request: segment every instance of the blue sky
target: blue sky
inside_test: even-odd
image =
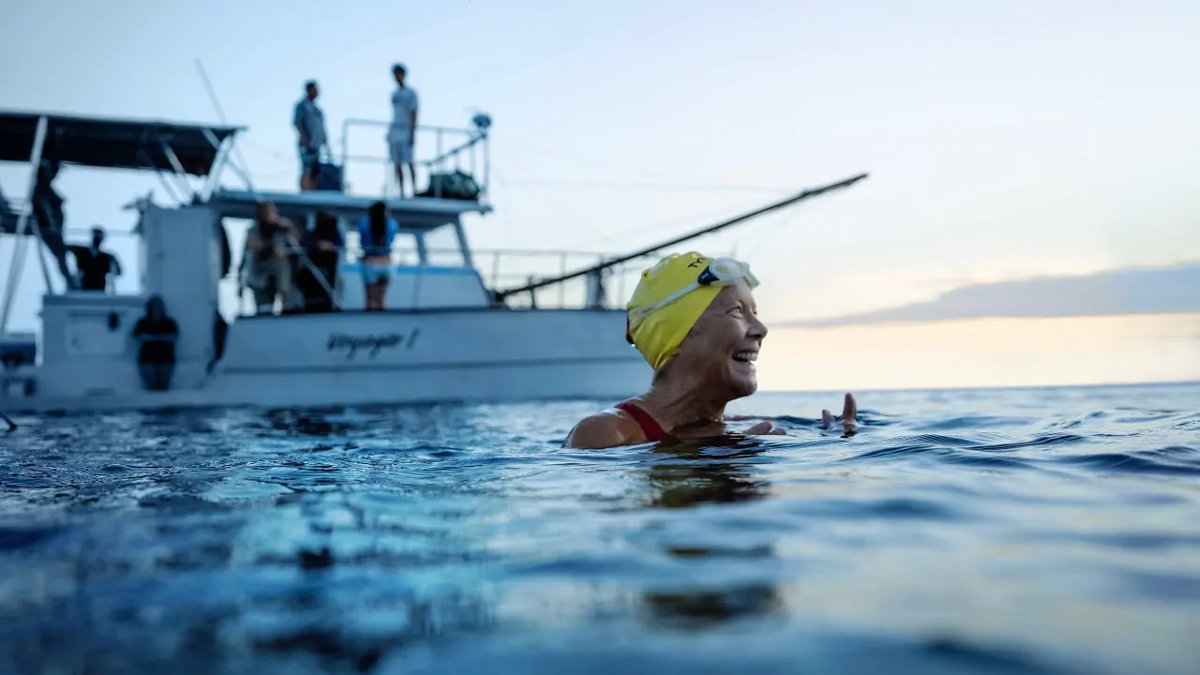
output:
[[[387,118],[391,62],[403,60],[422,99],[421,121],[459,126],[479,107],[495,117],[493,193],[498,212],[469,226],[475,245],[624,251],[807,186],[870,170],[872,178],[850,190],[705,243],[748,259],[764,282],[758,294],[763,314],[778,321],[860,313],[924,301],[959,286],[1040,276],[1087,274],[1131,266],[1160,267],[1200,260],[1200,193],[1192,185],[1200,170],[1200,60],[1196,56],[1200,4],[1193,2],[908,2],[504,2],[481,0],[352,3],[118,2],[87,6],[59,0],[9,2],[0,31],[0,85],[4,107],[205,121],[217,120],[192,62],[202,58],[230,121],[251,127],[242,147],[258,187],[292,187],[296,171],[289,115],[305,78],[316,77],[335,140],[345,117]],[[83,227],[99,221],[118,231],[133,225],[119,206],[155,184],[147,177],[74,171],[62,176],[69,223]],[[37,306],[37,275],[27,272],[19,322],[29,325]],[[11,194],[25,182],[16,167],[0,167],[0,184]],[[113,240],[124,261],[135,259],[132,242]],[[358,168],[355,184],[368,186],[376,175]],[[1200,377],[1200,357],[1184,364]],[[695,187],[652,190],[654,183]],[[120,288],[137,288],[130,274]]]

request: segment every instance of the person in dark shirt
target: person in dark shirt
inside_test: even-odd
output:
[[[145,314],[136,324],[133,331],[133,338],[139,342],[138,364],[141,377],[146,388],[152,390],[168,390],[175,363],[175,346],[179,332],[177,323],[167,315],[164,302],[160,296],[155,295],[148,299]]]
[[[78,288],[78,281],[70,272],[67,262],[67,253],[69,249],[63,238],[64,226],[64,199],[52,186],[61,165],[56,161],[44,160],[39,163],[32,199],[32,207],[42,239],[53,255],[61,273],[69,288],[74,289]]]
[[[97,227],[92,229],[92,243],[91,247],[75,246],[69,247],[75,257],[80,279],[80,286],[81,290],[98,291],[107,291],[109,274],[115,277],[121,275],[121,266],[115,257],[100,248],[105,236],[103,229]]]
[[[343,244],[337,217],[329,212],[319,212],[316,217],[315,227],[305,235],[305,252],[312,265],[301,265],[297,271],[297,284],[300,288],[304,299],[304,312],[328,312],[334,310],[333,299],[326,287],[336,289],[337,268]]]

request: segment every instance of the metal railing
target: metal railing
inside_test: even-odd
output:
[[[461,172],[471,177],[479,187],[479,200],[485,200],[488,190],[490,167],[489,130],[492,120],[485,114],[474,115],[471,128],[458,128],[420,124],[415,128],[413,165],[418,175],[414,179],[414,183],[427,185],[432,197],[442,197],[442,180],[432,180],[432,176]],[[365,196],[382,196],[386,199],[399,195],[395,164],[391,160],[386,134],[391,122],[356,118],[348,118],[342,124],[341,153],[343,188],[344,193]],[[364,164],[382,166],[382,190],[355,190],[350,175],[350,166]],[[352,141],[351,129],[376,129],[383,132],[370,138],[357,133]],[[369,181],[368,174],[355,171],[357,180]]]
[[[472,249],[471,254],[476,267],[471,268],[463,259],[461,249],[428,247],[423,250],[413,247],[394,247],[390,254],[391,265],[421,269],[452,267],[475,269],[488,292],[493,292],[561,275],[568,270],[597,263],[614,256],[592,251],[523,249]],[[578,278],[505,298],[501,304],[514,309],[553,309],[620,308],[636,284],[637,277],[646,265],[633,262],[606,270],[600,279]],[[342,264],[361,262],[362,250],[353,239],[338,251],[338,276],[343,275]],[[245,307],[239,300],[239,314],[254,314]],[[335,278],[332,287],[340,289],[339,279]],[[340,298],[335,297],[333,305],[340,306]],[[291,250],[297,256],[300,250]]]

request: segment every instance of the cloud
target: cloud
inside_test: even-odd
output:
[[[1112,270],[1082,276],[1048,277],[967,286],[949,291],[930,301],[859,314],[785,322],[786,327],[828,327],[899,322],[922,322],[991,317],[1042,318],[1192,312],[1200,312],[1200,262],[1165,268],[1136,268]]]

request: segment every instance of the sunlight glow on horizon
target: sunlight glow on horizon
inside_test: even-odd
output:
[[[1200,381],[1200,313],[1179,314],[1039,319],[985,319],[813,329],[780,328],[769,331],[757,366],[761,391],[835,391],[860,389],[908,389],[998,386],[1037,386]]]

